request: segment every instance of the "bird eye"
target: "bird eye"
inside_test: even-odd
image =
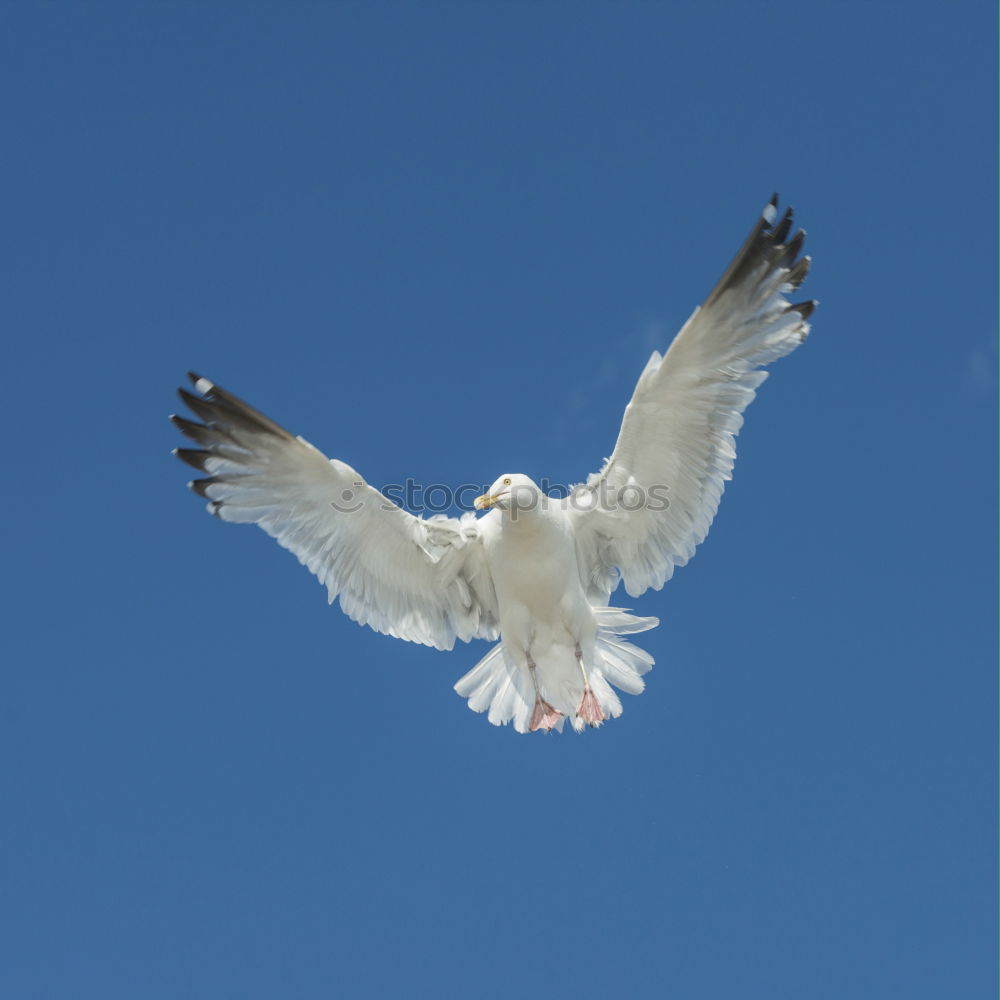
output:
[[[511,483],[511,479],[506,477],[503,481],[503,485],[510,485]]]

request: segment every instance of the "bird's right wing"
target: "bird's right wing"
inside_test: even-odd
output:
[[[683,565],[706,536],[735,460],[735,438],[743,422],[743,412],[768,374],[761,368],[798,347],[806,337],[815,301],[790,303],[785,295],[800,287],[811,261],[801,254],[805,232],[793,233],[790,208],[778,223],[776,195],[713,291],[682,328],[664,356],[654,352],[640,378],[624,415],[614,452],[602,469],[564,501],[576,533],[579,562],[592,600],[606,601],[620,579],[631,596],[662,586],[677,565]]]
[[[452,649],[455,640],[494,639],[499,635],[497,600],[474,514],[459,519],[440,517],[424,520],[407,513],[365,482],[349,465],[327,458],[304,439],[296,437],[210,380],[191,374],[198,396],[181,388],[181,397],[203,424],[174,415],[173,423],[202,448],[176,450],[177,457],[209,475],[190,484],[194,490],[210,501],[209,510],[224,521],[257,524],[292,553],[327,587],[330,602],[339,597],[342,609],[352,619],[389,635],[442,649]]]

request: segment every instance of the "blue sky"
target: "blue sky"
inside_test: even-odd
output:
[[[6,518],[3,646],[0,993],[10,998],[308,998],[334,996],[588,996],[940,998],[995,995],[995,81],[993,5],[900,3],[565,3],[472,4],[5,4],[0,42],[4,132]],[[646,693],[599,733],[530,738],[490,727],[450,690],[486,645],[439,653],[362,630],[326,604],[322,587],[262,533],[207,518],[173,457],[173,390],[189,366],[202,371],[376,482],[490,482],[504,470],[578,482],[608,455],[636,375],[711,287],[773,189],[796,206],[815,264],[805,292],[823,301],[806,347],[779,363],[748,414],[735,475],[708,541],[666,587],[633,603],[663,625],[642,639],[658,660]]]

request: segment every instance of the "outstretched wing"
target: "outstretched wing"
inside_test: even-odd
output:
[[[814,300],[791,304],[784,296],[803,283],[811,258],[800,256],[805,234],[802,230],[791,237],[792,209],[775,225],[778,198],[774,195],[747,240],[703,305],[687,321],[663,358],[655,351],[643,372],[625,413],[614,452],[602,470],[573,492],[565,503],[576,531],[579,558],[592,598],[605,601],[621,579],[630,595],[637,596],[650,587],[659,589],[678,565],[684,565],[707,534],[735,460],[734,438],[743,424],[743,412],[768,374],[758,369],[795,349],[807,336]]]
[[[497,600],[474,515],[424,520],[407,513],[370,486],[349,465],[328,458],[301,437],[297,437],[212,382],[191,373],[198,396],[180,388],[180,396],[202,423],[173,415],[175,425],[202,448],[175,450],[179,458],[208,475],[189,484],[209,501],[209,510],[225,521],[257,524],[295,555],[327,588],[330,603],[338,596],[343,611],[354,620],[390,635],[442,649],[451,649],[456,639],[497,638],[498,630]]]

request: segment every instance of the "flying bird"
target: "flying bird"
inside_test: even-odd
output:
[[[332,459],[208,379],[190,372],[195,392],[178,391],[199,422],[172,415],[176,427],[200,447],[174,450],[180,459],[206,474],[189,485],[208,502],[209,511],[224,521],[257,524],[317,576],[350,619],[392,636],[450,651],[457,640],[487,639],[496,643],[454,689],[495,725],[511,723],[518,732],[561,730],[567,719],[578,732],[620,715],[623,707],[615,689],[639,695],[654,658],[625,638],[656,626],[659,620],[608,605],[620,582],[632,598],[661,587],[707,535],[735,460],[734,440],[743,422],[743,412],[768,374],[762,367],[790,352],[805,340],[816,301],[791,302],[786,298],[806,277],[811,258],[801,255],[805,233],[793,230],[791,208],[779,219],[775,195],[716,286],[683,326],[664,355],[653,352],[627,405],[614,451],[601,470],[561,498],[547,497],[526,474],[503,473],[473,505],[485,516],[418,518],[397,506],[343,462]]]

